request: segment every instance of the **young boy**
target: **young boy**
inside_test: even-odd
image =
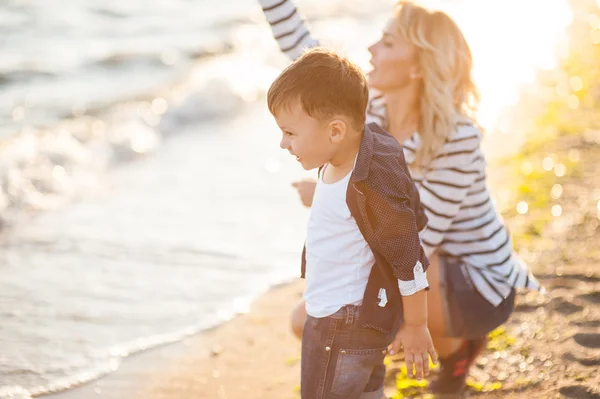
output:
[[[395,139],[375,125],[364,125],[368,96],[366,79],[358,67],[332,52],[318,48],[307,52],[281,73],[268,92],[268,105],[283,133],[280,146],[289,151],[306,170],[319,168],[319,177],[311,211],[302,262],[302,275],[306,278],[305,301],[308,315],[302,338],[301,393],[303,399],[379,399],[383,397],[384,357],[388,352],[393,354],[403,346],[409,374],[415,369],[418,378],[428,374],[429,355],[437,361],[427,326],[426,293],[428,286],[425,272],[429,263],[420,244],[418,232],[427,222],[421,210],[418,194],[409,174],[400,146]]]

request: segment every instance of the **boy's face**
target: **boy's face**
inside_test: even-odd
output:
[[[331,123],[325,124],[310,116],[303,110],[299,101],[295,101],[288,107],[282,107],[277,113],[275,117],[276,121],[282,132],[282,138],[280,143],[280,147],[289,151],[300,163],[305,170],[309,170],[320,167],[330,161],[335,153],[336,145],[341,139],[341,135],[332,128]]]

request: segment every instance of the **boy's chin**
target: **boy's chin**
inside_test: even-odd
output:
[[[299,162],[303,169],[307,171],[317,169],[322,165],[317,165],[313,163],[307,162],[304,160],[302,160]]]
[[[303,169],[307,171],[309,171],[315,169],[316,167],[312,165],[304,163],[305,162],[300,162]]]

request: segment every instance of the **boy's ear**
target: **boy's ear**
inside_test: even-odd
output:
[[[340,119],[333,119],[329,124],[330,138],[331,142],[335,144],[340,142],[346,137],[347,129],[346,123]]]

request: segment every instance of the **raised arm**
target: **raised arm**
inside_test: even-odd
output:
[[[305,48],[315,47],[319,45],[318,41],[312,37],[305,22],[300,15],[292,0],[258,0],[275,37],[282,52],[292,60],[300,56]]]
[[[293,61],[302,54],[304,49],[318,46],[319,42],[311,35],[306,23],[302,18],[292,0],[258,0],[267,19],[271,27],[275,39],[276,39],[281,51]],[[382,95],[371,89],[369,95],[370,99],[367,111],[367,122],[373,122],[385,128],[386,121],[385,110],[385,102]]]

